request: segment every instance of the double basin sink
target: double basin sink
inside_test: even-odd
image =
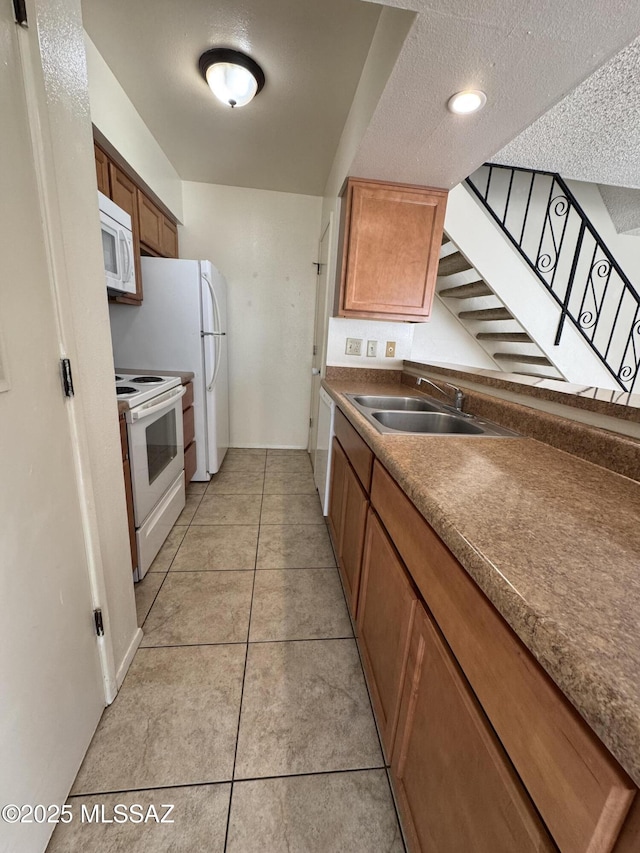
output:
[[[431,398],[406,396],[383,396],[346,394],[345,395],[358,410],[381,434],[425,434],[446,436],[505,437],[518,437],[517,433],[481,418],[457,410]]]

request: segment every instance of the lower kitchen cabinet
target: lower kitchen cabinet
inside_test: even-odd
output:
[[[452,655],[424,608],[420,604],[416,612],[403,690],[400,717],[393,753],[392,775],[411,852],[450,853],[469,851],[476,853],[524,853],[556,850],[510,762]]]
[[[362,487],[339,441],[335,437],[333,441],[331,481],[330,486],[329,524],[344,589],[351,614],[355,618],[357,610],[358,595],[368,504],[368,496]]]
[[[342,509],[345,472],[348,465],[345,453],[337,439],[333,437],[329,504],[328,521],[336,554],[339,559],[340,538],[342,527]]]
[[[354,618],[357,612],[361,569],[367,514],[369,503],[368,498],[351,466],[347,462],[344,478],[344,488],[342,502],[342,527],[340,539],[340,545],[339,566],[351,613]]]
[[[369,509],[368,513],[358,606],[357,630],[358,640],[386,758],[390,760],[396,726],[412,628],[418,600],[414,587],[394,547],[373,510]]]

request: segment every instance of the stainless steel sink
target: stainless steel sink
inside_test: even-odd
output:
[[[396,431],[416,433],[481,435],[484,429],[467,419],[451,414],[440,412],[433,412],[382,411],[373,413],[372,417],[384,427]]]
[[[400,434],[479,437],[518,437],[518,433],[467,413],[463,413],[432,398],[403,396],[363,395],[345,394],[360,413],[382,434]]]
[[[352,398],[355,402],[367,408],[378,410],[383,410],[423,412],[436,412],[441,411],[441,406],[435,402],[432,403],[422,398],[403,396],[354,396]]]

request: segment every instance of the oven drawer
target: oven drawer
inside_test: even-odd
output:
[[[138,552],[138,580],[143,578],[168,535],[185,505],[185,490],[184,475],[182,471],[179,476],[136,533]]]

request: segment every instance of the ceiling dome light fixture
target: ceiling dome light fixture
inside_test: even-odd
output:
[[[264,73],[258,64],[248,56],[238,51],[224,48],[215,48],[205,52],[199,59],[199,69],[215,96],[223,103],[233,108],[247,105],[261,90],[266,82]]]
[[[485,93],[479,90],[466,90],[457,93],[450,97],[447,103],[447,107],[452,113],[459,114],[469,114],[478,111],[486,104],[487,98]]]

